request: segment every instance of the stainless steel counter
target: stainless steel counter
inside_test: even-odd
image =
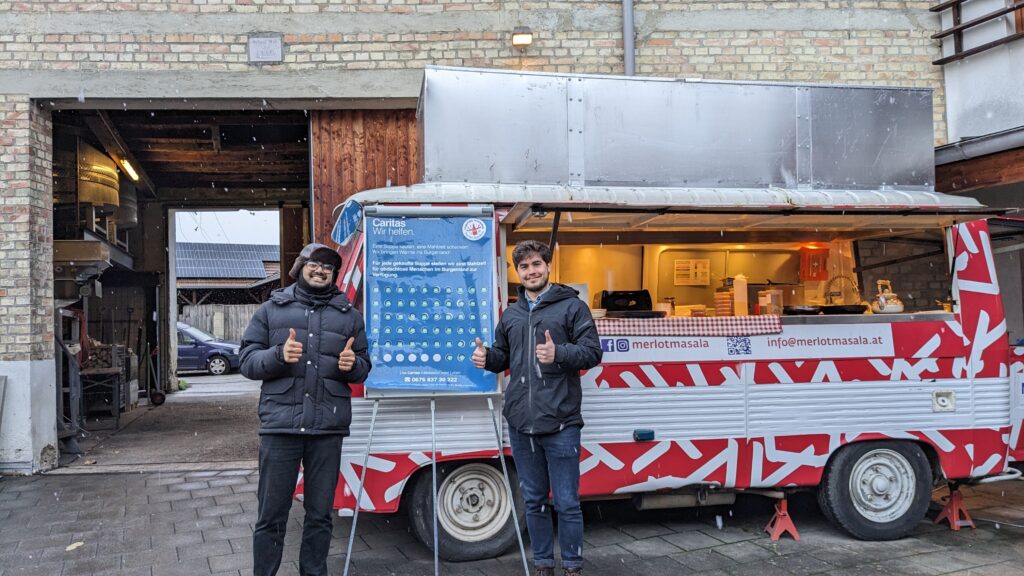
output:
[[[869,314],[847,315],[817,315],[795,316],[782,316],[782,325],[820,325],[883,323],[941,321],[954,321],[954,314],[941,311],[934,312],[923,312],[896,314]]]

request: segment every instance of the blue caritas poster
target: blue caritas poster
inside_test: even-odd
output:
[[[373,368],[366,382],[368,390],[476,393],[493,393],[497,391],[497,375],[473,367],[471,359],[476,337],[487,343],[491,342],[495,316],[495,235],[493,220],[473,217],[397,217],[367,216],[364,226],[366,242],[365,258],[366,282],[364,293],[367,325]]]

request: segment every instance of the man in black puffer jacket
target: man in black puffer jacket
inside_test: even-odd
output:
[[[287,521],[301,463],[303,471],[305,516],[299,562],[302,576],[327,575],[326,563],[332,531],[332,506],[340,468],[342,438],[348,434],[351,420],[350,383],[362,383],[371,369],[363,318],[335,284],[342,260],[336,251],[320,244],[309,244],[302,250],[289,273],[297,282],[288,288],[277,290],[257,311],[242,337],[241,372],[248,378],[262,381],[259,409],[260,425],[258,515],[253,538],[254,575],[273,576],[280,566]]]
[[[537,576],[552,576],[554,567],[551,509],[547,504],[550,491],[558,517],[558,534],[562,565],[566,575],[579,575],[582,570],[583,523],[579,500],[579,472],[582,419],[580,371],[597,366],[602,358],[602,349],[590,311],[573,288],[548,282],[552,254],[548,245],[535,241],[519,242],[513,252],[513,261],[521,282],[518,301],[505,310],[496,329],[493,347],[485,348],[479,339],[472,359],[475,366],[499,373],[511,369],[510,379],[504,394],[504,415],[509,426],[509,437],[522,493]]]

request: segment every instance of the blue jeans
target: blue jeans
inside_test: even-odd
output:
[[[582,568],[583,521],[579,498],[580,458],[580,426],[572,426],[556,433],[544,435],[528,435],[509,428],[509,436],[521,492],[526,508],[526,520],[536,567],[554,567],[553,548],[554,543],[551,508],[548,504],[549,493],[553,496],[554,508],[557,513],[559,543],[563,568]]]

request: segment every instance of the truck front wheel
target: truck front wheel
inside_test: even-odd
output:
[[[891,540],[901,538],[909,534],[925,515],[930,501],[932,479],[931,466],[924,452],[915,443],[894,441],[854,443],[841,449],[828,465],[818,492],[819,503],[823,512],[829,520],[855,537],[864,540]]]
[[[517,505],[513,506],[508,496],[499,464],[476,462],[463,463],[452,462],[437,464],[438,498],[438,541],[440,558],[449,561],[470,561],[500,556],[516,544],[515,525],[512,514],[522,509],[513,469],[510,474]],[[431,488],[431,472],[428,466],[418,474],[411,492],[408,507],[411,526],[416,537],[429,548],[433,550],[433,502]]]

